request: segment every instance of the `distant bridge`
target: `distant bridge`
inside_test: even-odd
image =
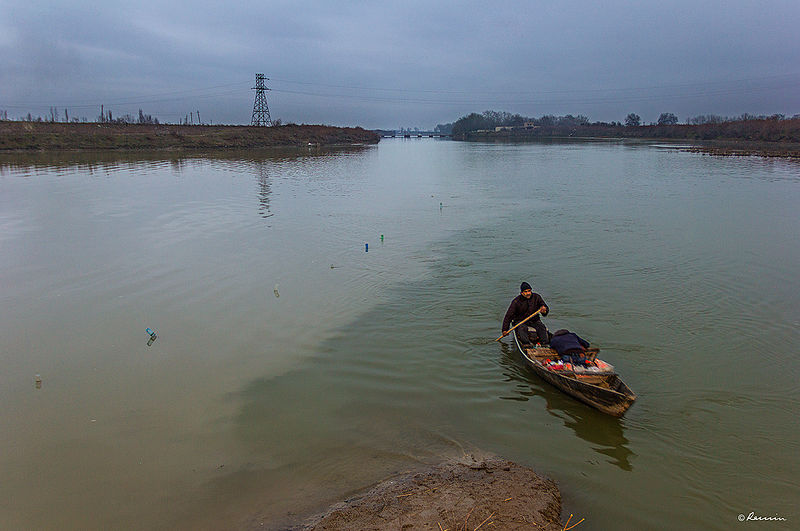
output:
[[[375,130],[384,138],[448,138],[452,135],[439,132],[440,131],[415,131],[383,130]]]

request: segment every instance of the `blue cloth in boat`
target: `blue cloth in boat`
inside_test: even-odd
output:
[[[550,347],[555,350],[561,357],[564,361],[571,361],[575,363],[582,362],[585,360],[584,350],[590,346],[589,342],[581,338],[577,334],[564,330],[556,331],[550,341]]]

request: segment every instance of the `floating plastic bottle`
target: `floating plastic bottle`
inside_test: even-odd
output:
[[[278,290],[278,284],[276,284],[274,288],[274,294],[278,299],[280,296]]]
[[[365,252],[368,252],[369,248],[368,243],[365,243]]]
[[[380,237],[381,241],[382,243],[384,240],[384,236],[382,233]]]
[[[148,341],[147,346],[151,346],[156,339],[157,339],[157,335],[155,331],[154,331],[147,327],[146,332],[150,335],[150,339]]]
[[[40,374],[36,374],[35,377],[35,388],[37,389],[41,389],[42,385],[42,380]]]

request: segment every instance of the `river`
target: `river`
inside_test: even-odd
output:
[[[668,145],[622,142],[468,143],[434,139],[385,139],[375,147],[187,155],[157,153],[0,156],[0,468],[0,527],[7,529],[169,529],[285,527],[399,471],[470,453],[496,453],[554,478],[561,488],[566,517],[573,512],[587,529],[728,529],[741,525],[786,529],[797,528],[800,464],[798,341],[800,337],[800,165],[787,160],[693,154]],[[552,308],[544,321],[551,330],[570,328],[599,348],[640,398],[621,420],[605,416],[557,391],[528,371],[510,343],[495,342],[504,312],[523,280],[531,283]],[[749,514],[786,520],[739,524]]]

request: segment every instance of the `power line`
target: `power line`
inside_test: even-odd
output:
[[[464,101],[447,101],[415,97],[414,94],[473,95],[541,96],[607,94],[643,91],[692,88],[703,92],[691,94],[703,95],[727,94],[752,92],[761,88],[743,85],[754,83],[764,84],[773,81],[794,81],[781,87],[763,87],[769,89],[796,87],[800,80],[800,72],[738,79],[700,82],[663,84],[635,87],[618,87],[585,89],[577,88],[569,88],[557,90],[483,90],[479,89],[464,91],[435,88],[421,88],[373,87],[354,85],[342,85],[281,79],[272,79],[273,82],[318,87],[408,94],[411,99],[383,98],[376,96],[351,95],[339,93],[334,94],[271,88],[274,92],[322,97],[347,97],[368,98],[372,101],[397,101],[413,103],[448,103],[457,104],[474,102],[474,97]],[[74,108],[91,108],[103,103],[107,105],[131,105],[177,101],[190,97],[197,98],[210,98],[242,93],[235,89],[204,94],[202,92],[224,88],[242,86],[251,82],[242,81],[212,86],[170,91],[117,99],[99,98],[95,101],[57,102],[61,107]],[[16,102],[2,103],[4,108],[52,107],[53,101],[47,103],[35,102],[20,103]],[[653,99],[668,97],[689,97],[690,94],[665,96],[665,95],[652,96]],[[723,88],[711,89],[716,85],[723,85]],[[711,92],[706,91],[703,87],[708,87]],[[493,102],[497,100],[482,100]]]
[[[539,99],[496,99],[471,98],[462,100],[391,97],[385,97],[346,93],[325,93],[279,89],[273,88],[272,92],[336,99],[347,98],[362,101],[389,103],[446,105],[539,105],[572,104],[578,105],[599,104],[683,99],[753,93],[800,87],[800,80],[794,83],[785,85],[768,87],[748,87],[699,91],[691,91],[674,94],[632,95],[610,95],[606,97],[598,95],[594,97],[581,98]],[[540,93],[537,96],[543,96],[548,94]],[[550,94],[569,94],[566,92]]]
[[[238,82],[208,87],[167,92],[113,100],[100,97],[93,102],[73,102],[59,103],[60,107],[75,108],[92,108],[97,106],[101,103],[108,105],[136,105],[140,104],[165,102],[185,100],[192,93],[201,92],[221,88],[236,86],[242,86],[251,82]],[[13,103],[7,104],[2,104],[3,107],[14,108],[45,107],[52,106],[52,102],[48,103],[31,102],[26,104]],[[195,98],[209,98],[233,94],[241,94],[242,90],[236,89],[206,94],[197,94],[190,97]],[[174,97],[159,97],[162,96],[170,96],[174,94]]]
[[[272,78],[273,82],[321,87],[374,91],[414,93],[451,94],[532,94],[541,95],[575,93],[622,92],[648,90],[658,90],[674,88],[696,88],[705,85],[723,85],[728,86],[746,83],[773,80],[800,78],[800,73],[787,73],[783,74],[770,75],[732,80],[726,80],[664,84],[635,87],[618,87],[585,89],[573,88],[545,91],[537,89],[523,90],[485,90],[477,89],[461,91],[457,90],[422,88],[372,87],[356,85],[343,85],[278,79]]]
[[[308,86],[312,90],[293,90],[289,88],[263,88],[277,93],[318,98],[358,100],[364,102],[423,105],[467,106],[568,105],[580,106],[604,104],[678,100],[748,94],[786,89],[800,89],[800,73],[786,73],[766,76],[701,82],[660,84],[640,87],[583,88],[568,88],[561,90],[471,90],[467,91],[433,88],[372,87],[355,85],[345,85],[281,79],[272,79],[279,84]],[[241,94],[246,80],[218,85],[162,92],[116,99],[99,98],[93,102],[57,102],[59,108],[78,109],[97,108],[101,103],[107,106],[127,106],[176,102],[188,99],[208,99]],[[34,103],[8,102],[0,103],[0,107],[8,109],[46,109],[52,107],[52,103]],[[164,114],[182,114],[168,109]],[[268,114],[265,95],[263,105]],[[264,112],[254,108],[254,112]]]

